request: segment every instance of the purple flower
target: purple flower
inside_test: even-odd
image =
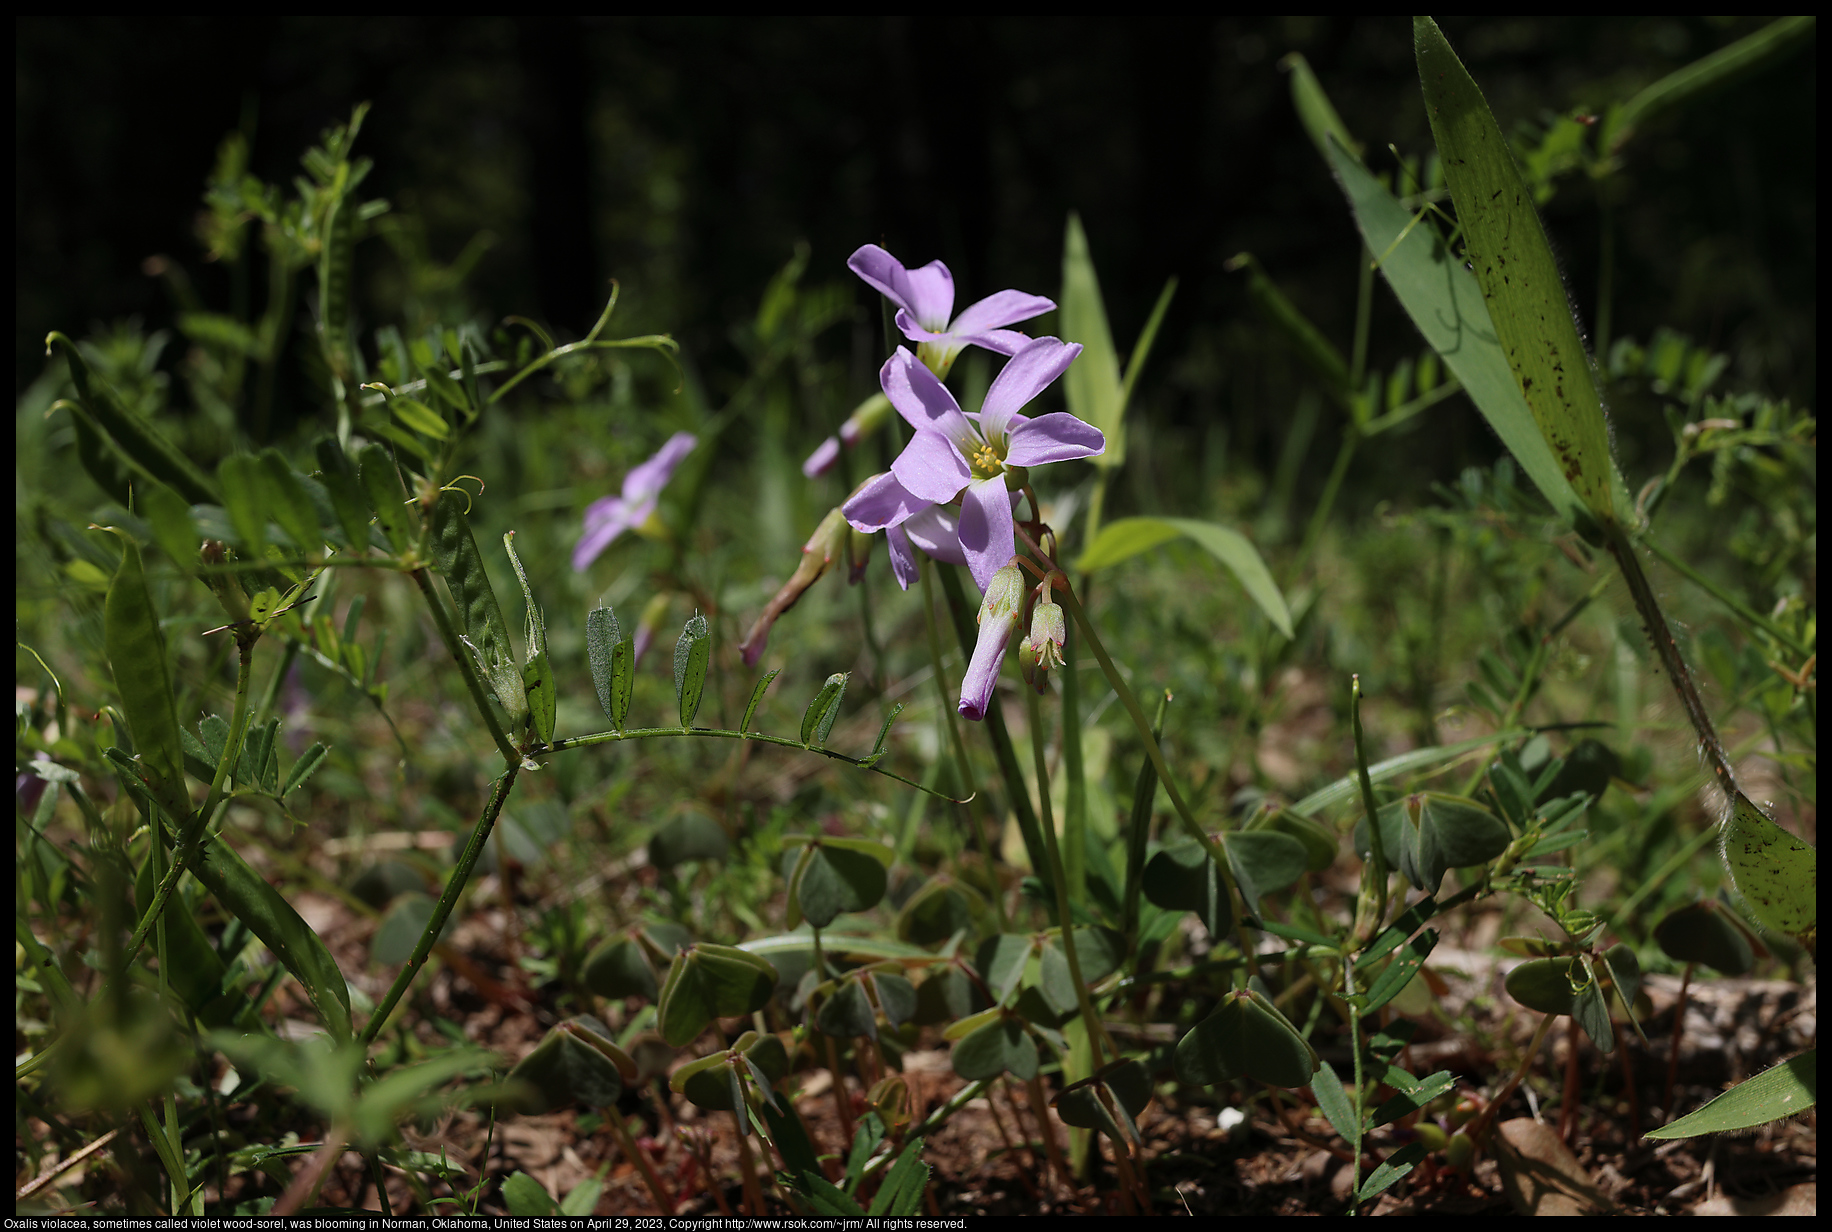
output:
[[[1020,609],[1024,594],[1024,575],[1012,557],[1009,563],[994,571],[988,581],[979,615],[979,634],[971,661],[964,679],[958,708],[961,715],[972,721],[981,721],[988,708],[1004,656],[1019,625]]]
[[[967,416],[940,380],[902,346],[883,368],[880,382],[892,404],[917,432],[886,474],[869,481],[843,507],[848,521],[862,532],[903,528],[912,542],[929,550],[917,537],[940,538],[935,520],[917,516],[961,499],[955,542],[981,590],[1013,553],[1013,494],[1006,484],[1006,471],[1099,454],[1105,449],[1103,433],[1064,411],[1031,418],[1017,413],[1064,372],[1082,347],[1045,337],[1028,343],[1010,359],[988,389],[981,413]],[[897,536],[891,535],[893,561],[899,550]]]
[[[671,437],[656,454],[630,471],[625,477],[620,496],[602,498],[588,506],[584,516],[584,531],[575,548],[572,561],[575,571],[582,572],[621,534],[644,523],[654,511],[660,494],[676,469],[697,444],[697,436],[682,431]]]
[[[1005,355],[1013,355],[1030,340],[1023,333],[1002,328],[1054,309],[1055,303],[1046,298],[1007,289],[974,304],[951,318],[954,301],[953,279],[945,264],[938,260],[910,271],[883,249],[872,244],[859,248],[847,261],[850,269],[900,307],[895,322],[906,337],[919,343],[921,356],[938,377],[945,377],[959,351],[971,343]]]

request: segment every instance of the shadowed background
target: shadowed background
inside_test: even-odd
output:
[[[422,220],[432,257],[450,262],[482,231],[494,239],[467,284],[467,308],[489,323],[516,311],[544,319],[561,338],[582,334],[599,312],[610,276],[625,288],[615,332],[671,331],[714,390],[744,372],[730,329],[753,314],[763,283],[806,241],[811,281],[838,281],[855,246],[876,241],[910,264],[946,259],[964,304],[1006,286],[1055,295],[1066,212],[1081,211],[1123,355],[1168,275],[1182,280],[1142,391],[1150,420],[1269,471],[1307,375],[1255,312],[1225,260],[1246,249],[1345,352],[1353,320],[1358,240],[1345,206],[1294,116],[1280,57],[1304,53],[1378,171],[1430,145],[1405,19],[1219,19],[1191,22],[518,20],[33,20],[16,23],[16,390],[42,371],[43,334],[134,316],[169,327],[170,299],[141,263],[156,252],[184,263],[210,303],[228,306],[228,280],[200,263],[192,223],[219,141],[238,125],[253,134],[253,173],[288,185],[302,150],[362,99],[375,103],[356,150],[377,163],[362,191]],[[1659,121],[1628,148],[1613,334],[1643,338],[1664,323],[1733,358],[1726,384],[1812,402],[1815,390],[1815,52],[1810,41],[1781,62]],[[1445,25],[1507,130],[1617,99],[1764,24],[1759,18],[1448,21]],[[1580,311],[1595,314],[1598,230],[1594,193],[1581,174],[1567,177],[1546,213]],[[1434,430],[1393,443],[1396,464],[1439,477],[1498,455],[1499,445],[1466,409],[1431,414]],[[403,282],[386,244],[358,246],[358,305],[366,329],[399,317]],[[1383,288],[1378,290],[1370,360],[1378,369],[1420,346]],[[878,325],[861,286],[859,326],[826,336],[836,351],[876,354]]]

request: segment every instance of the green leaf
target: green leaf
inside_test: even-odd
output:
[[[1109,566],[1180,535],[1189,537],[1229,569],[1262,611],[1287,638],[1293,637],[1290,609],[1253,543],[1232,529],[1194,519],[1138,517],[1121,519],[1106,524],[1077,562],[1076,568],[1086,574]]]
[[[798,864],[789,887],[792,913],[797,912],[816,928],[825,928],[840,914],[869,910],[883,898],[887,885],[887,865],[893,853],[889,847],[871,841],[821,838],[813,842]]]
[[[587,647],[591,674],[601,706],[618,731],[623,732],[629,709],[633,679],[633,639],[622,637],[613,609],[601,607],[587,613]]]
[[[260,476],[265,480],[267,509],[299,551],[308,555],[322,553],[325,538],[320,526],[317,510],[301,482],[301,478],[279,451],[271,448],[262,452],[258,459]]]
[[[1645,1135],[1658,1141],[1746,1129],[1806,1112],[1816,1105],[1816,1047],[1748,1079],[1716,1097],[1696,1111]]]
[[[155,478],[170,485],[191,505],[220,503],[215,486],[189,458],[151,424],[122,409],[113,394],[101,381],[93,377],[79,348],[59,331],[47,335],[47,351],[63,355],[85,417],[79,418],[79,435],[87,424],[95,447],[100,448],[101,440],[96,428],[111,438],[120,454]]]
[[[558,689],[549,658],[543,613],[535,602],[525,571],[513,546],[514,531],[504,534],[503,542],[523,592],[525,601],[525,649],[522,673],[523,688],[536,737],[544,744],[552,741],[556,721]]]
[[[682,729],[690,728],[700,705],[705,683],[710,653],[709,627],[704,617],[696,613],[687,623],[677,642],[674,659],[674,680]]]
[[[680,1048],[699,1036],[715,1019],[745,1016],[766,1005],[778,979],[775,968],[766,961],[739,949],[702,943],[685,948],[674,957],[658,1003],[658,1024],[665,1043]]]
[[[246,558],[257,561],[264,558],[269,517],[266,495],[266,477],[259,459],[251,455],[233,454],[219,462],[217,478],[223,492],[223,502]]]
[[[1412,794],[1381,807],[1377,816],[1384,854],[1392,866],[1404,874],[1413,885],[1429,894],[1436,894],[1448,869],[1483,863],[1505,852],[1512,838],[1506,824],[1475,800],[1443,793],[1425,792]],[[1366,855],[1370,850],[1365,818],[1358,822],[1353,835],[1357,852]]]
[[[1293,1088],[1309,1085],[1320,1064],[1314,1049],[1276,1007],[1254,989],[1239,989],[1227,995],[1218,1010],[1187,1033],[1175,1048],[1174,1065],[1179,1080],[1205,1086],[1245,1076],[1274,1085]]]
[[[1369,1120],[1369,1128],[1378,1128],[1412,1114],[1453,1089],[1457,1083],[1451,1071],[1440,1071],[1417,1080],[1396,1066],[1389,1066],[1385,1078],[1387,1084],[1393,1086],[1397,1093],[1380,1104],[1372,1113]]]
[[[160,957],[172,988],[202,1025],[213,1028],[230,1026],[249,1008],[248,998],[237,988],[224,986],[228,972],[224,962],[199,925],[195,913],[184,908],[181,895],[169,900],[164,915],[164,948]],[[134,890],[135,908],[142,913],[151,906],[156,892],[154,862],[149,858],[141,863]]]
[[[1474,274],[1487,305],[1496,336],[1540,432],[1566,478],[1591,514],[1602,523],[1617,521],[1607,427],[1589,356],[1574,321],[1567,291],[1534,205],[1510,148],[1478,88],[1431,18],[1414,20],[1415,46],[1430,122]]]
[[[827,678],[822,688],[805,711],[800,730],[800,739],[810,748],[822,747],[836,719],[849,676],[847,673],[836,673]]]
[[[255,872],[219,836],[206,841],[192,868],[199,881],[281,961],[300,983],[335,1041],[347,1041],[352,1037],[348,986],[339,967],[318,935],[265,879]]]
[[[877,1039],[876,1014],[860,981],[852,977],[841,980],[833,992],[822,1004],[815,1018],[815,1026],[822,1034],[840,1039],[860,1037]]]
[[[769,671],[757,681],[752,692],[739,727],[739,731],[749,731],[756,711],[767,689],[782,669],[778,668]]]
[[[526,692],[499,605],[473,537],[465,510],[468,498],[464,492],[448,489],[439,492],[433,519],[433,549],[437,565],[446,578],[464,631],[464,636],[482,675],[516,727],[529,713]]]
[[[1738,891],[1759,923],[1800,940],[1816,936],[1816,851],[1768,818],[1739,791],[1730,818],[1725,822],[1721,851]]]
[[[283,799],[305,783],[325,762],[328,756],[328,750],[322,742],[314,742],[295,762],[282,788],[277,794]]]
[[[501,1190],[502,1199],[512,1217],[554,1216],[559,1214],[559,1207],[547,1190],[537,1180],[518,1170],[503,1182]]]
[[[983,898],[969,886],[945,875],[929,880],[907,899],[898,914],[897,933],[900,939],[919,945],[932,945],[945,940],[964,929],[970,928],[973,920],[985,907]]]
[[[908,1218],[914,1216],[921,1207],[923,1194],[931,1174],[931,1167],[921,1160],[922,1139],[917,1138],[907,1144],[893,1164],[866,1214],[873,1217]]]
[[[364,447],[359,457],[359,481],[379,526],[396,554],[406,554],[417,536],[406,506],[405,496],[394,460],[381,445],[372,443]]]
[[[1304,844],[1291,835],[1273,830],[1225,832],[1219,837],[1244,900],[1255,912],[1262,896],[1280,891],[1295,883],[1309,867],[1309,859]]]
[[[389,411],[408,429],[437,440],[446,440],[450,434],[449,425],[435,410],[416,400],[404,397],[395,397],[388,400]]]
[[[950,1055],[956,1074],[970,1081],[994,1078],[1008,1071],[1023,1082],[1036,1075],[1038,1067],[1037,1047],[1019,1018],[1009,1013],[1001,1013],[998,1019],[980,1027],[957,1042]]]
[[[1332,147],[1329,160],[1354,213],[1368,250],[1374,254],[1386,279],[1424,339],[1443,360],[1478,409],[1553,508],[1569,521],[1581,503],[1541,434],[1499,343],[1475,278],[1426,224],[1414,225],[1413,215],[1346,151]]]
[[[1385,1006],[1401,993],[1416,975],[1440,937],[1436,930],[1426,930],[1413,939],[1401,954],[1392,960],[1368,989],[1365,1002],[1358,1009],[1359,1014],[1370,1014]]]
[[[1570,957],[1545,957],[1521,963],[1506,975],[1504,985],[1509,995],[1523,1006],[1547,1014],[1567,1014],[1572,1012],[1576,995],[1573,985],[1572,965],[1575,960]]]
[[[886,716],[870,754],[860,760],[859,765],[863,768],[872,766],[885,755],[885,744],[892,726],[905,707],[903,703],[897,702]]]
[[[1107,445],[1104,452],[1089,459],[1095,466],[1111,470],[1123,464],[1125,452],[1123,421],[1125,397],[1118,360],[1086,238],[1079,216],[1071,211],[1066,226],[1062,264],[1062,289],[1059,309],[1062,340],[1082,344],[1083,350],[1062,380],[1069,412],[1102,432]]]
[[[805,1125],[791,1101],[785,1100],[765,1103],[761,1110],[772,1141],[780,1152],[786,1169],[792,1173],[810,1172],[817,1175],[820,1170],[819,1158]]]
[[[1704,900],[1672,911],[1654,929],[1654,938],[1664,954],[1678,962],[1703,964],[1729,976],[1746,975],[1754,966],[1754,953],[1748,935],[1728,915],[1728,911],[1714,900]]]
[[[334,436],[324,436],[315,443],[315,452],[319,465],[318,478],[328,494],[339,525],[343,530],[350,548],[357,553],[367,550],[370,544],[370,513],[356,466]]]
[[[592,1016],[580,1016],[564,1021],[548,1031],[539,1045],[511,1070],[507,1082],[522,1089],[510,1102],[516,1110],[532,1116],[579,1104],[586,1107],[611,1107],[620,1099],[626,1084],[637,1077],[636,1063],[613,1042],[609,1028]]]
[[[1360,145],[1353,138],[1321,86],[1304,56],[1293,51],[1280,61],[1280,67],[1290,73],[1292,101],[1302,123],[1316,148],[1327,159],[1329,155],[1329,144],[1332,137],[1356,158],[1360,158]]]
[[[863,1218],[867,1212],[853,1198],[812,1170],[804,1170],[799,1173],[798,1188],[816,1214],[821,1216]]]
[[[199,559],[200,535],[188,505],[174,490],[163,485],[148,485],[138,493],[141,509],[147,518],[159,547],[174,564],[188,575],[194,575]]]
[[[1378,1166],[1363,1183],[1356,1196],[1357,1202],[1364,1202],[1378,1196],[1407,1175],[1427,1155],[1422,1143],[1413,1142],[1397,1150]]]
[[[1319,1109],[1339,1135],[1352,1146],[1359,1143],[1361,1136],[1353,1104],[1339,1077],[1328,1064],[1321,1064],[1312,1076],[1311,1089],[1317,1100]]]
[[[184,825],[192,811],[184,779],[184,755],[168,669],[165,642],[146,582],[139,545],[122,535],[122,559],[108,590],[104,608],[104,645],[137,753],[139,766],[146,785],[176,826]]]
[[[1225,936],[1232,925],[1232,908],[1229,895],[1217,868],[1202,845],[1191,840],[1159,851],[1146,865],[1142,879],[1143,893],[1149,901],[1167,910],[1196,912],[1213,939]]]
[[[1150,1074],[1137,1059],[1121,1059],[1105,1066],[1096,1074],[1064,1089],[1053,1102],[1063,1123],[1077,1128],[1098,1130],[1119,1142],[1136,1135],[1136,1124],[1131,1133],[1117,1123],[1100,1097],[1098,1088],[1104,1088],[1116,1107],[1123,1109],[1127,1119],[1135,1118],[1151,1100],[1153,1086]]]

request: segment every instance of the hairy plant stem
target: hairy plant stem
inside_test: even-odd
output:
[[[520,767],[519,762],[511,761],[497,780],[484,810],[423,931],[406,963],[358,1036],[364,1047],[373,1042],[394,1008],[423,967],[486,845],[498,816],[511,791]]]
[[[519,766],[521,758],[503,730],[491,705],[491,697],[477,673],[475,664],[460,643],[443,604],[431,582],[430,576],[423,567],[408,572],[420,590],[430,612],[442,642],[457,665],[471,695],[475,708],[487,727],[495,744],[509,766]]]
[[[1727,817],[1739,794],[1736,778],[1690,672],[1685,664],[1632,544],[1620,525],[1611,520],[1603,526],[1607,544],[1616,560],[1662,666],[1668,676],[1697,735],[1699,754],[1724,799],[1723,815]]]

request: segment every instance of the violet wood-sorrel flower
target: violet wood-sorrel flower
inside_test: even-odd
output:
[[[993,380],[978,415],[966,415],[942,382],[902,346],[881,370],[881,385],[892,404],[917,432],[886,475],[872,478],[842,507],[851,525],[864,532],[901,529],[915,542],[919,525],[924,536],[933,536],[935,525],[917,516],[960,499],[957,533],[958,548],[982,592],[1013,551],[1013,495],[1006,475],[1022,483],[1024,468],[1100,454],[1106,448],[1102,432],[1066,412],[1054,412],[1033,419],[1017,413],[1061,375],[1083,348],[1045,337],[1025,344]],[[895,564],[899,547],[897,535],[888,536]]]
[[[572,561],[575,571],[582,572],[617,538],[626,531],[642,525],[655,510],[660,494],[680,464],[697,445],[697,437],[690,433],[680,432],[673,435],[653,456],[630,471],[625,477],[620,495],[602,498],[588,506],[584,516],[584,531],[575,548]]]
[[[866,244],[849,257],[848,267],[899,307],[895,322],[906,337],[918,343],[921,360],[940,378],[945,378],[956,356],[968,345],[978,345],[1005,355],[1013,355],[1030,340],[1023,333],[1003,328],[1054,309],[1055,303],[1046,298],[1008,289],[981,300],[952,317],[954,294],[953,276],[939,259],[914,270],[907,269],[884,249]]]
[[[958,709],[962,716],[972,721],[982,720],[989,705],[1003,659],[1018,628],[1025,589],[1024,576],[1014,557],[990,576],[978,616],[979,630],[977,642],[963,682]]]

